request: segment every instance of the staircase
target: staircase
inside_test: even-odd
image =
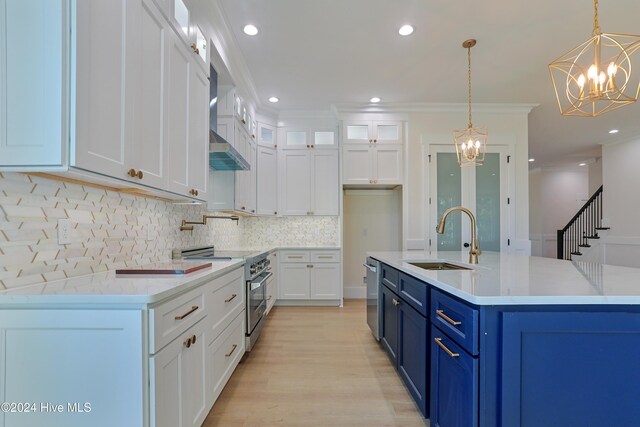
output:
[[[583,255],[584,250],[590,248],[594,240],[600,239],[599,231],[608,230],[608,227],[602,227],[602,200],[603,187],[601,186],[563,229],[557,231],[557,259],[572,260],[572,256],[579,256]]]

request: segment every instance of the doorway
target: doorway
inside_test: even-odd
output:
[[[363,265],[365,261],[367,252],[376,251],[402,251],[402,187],[397,187],[393,189],[345,189],[344,194],[344,204],[343,217],[344,231],[343,237],[344,253],[344,298],[366,298],[366,287],[364,281],[366,274]]]

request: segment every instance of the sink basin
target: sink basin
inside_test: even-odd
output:
[[[409,264],[423,269],[430,270],[472,270],[466,267],[453,264],[445,262],[409,262]]]

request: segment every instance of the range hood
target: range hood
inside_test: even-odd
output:
[[[250,165],[234,147],[222,137],[212,130],[209,130],[209,164],[212,169],[220,171],[233,171],[238,170],[245,171],[250,170]]]

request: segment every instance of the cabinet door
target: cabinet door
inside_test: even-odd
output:
[[[41,166],[46,165],[59,166],[63,164],[63,143],[68,144],[63,135],[68,130],[63,127],[67,112],[63,109],[66,87],[64,81],[67,35],[67,15],[65,11],[66,0],[40,0],[24,1],[16,0],[0,0],[0,95],[0,166]],[[36,45],[28,44],[27,40],[38,40]]]
[[[311,139],[310,143],[313,149],[335,149],[338,147],[338,143],[335,130],[314,130],[310,132]]]
[[[368,121],[357,121],[353,122],[343,122],[343,133],[344,143],[348,143],[367,144],[373,143],[373,136],[372,123]]]
[[[140,426],[144,425],[147,384],[144,380],[146,372],[144,360],[149,356],[143,350],[143,329],[147,327],[140,310],[63,310],[24,310],[13,309],[0,311],[0,400],[14,402],[79,402],[91,402],[91,412],[77,413],[66,411],[68,403],[64,403],[65,411],[53,414],[44,411],[29,413],[0,413],[0,426],[58,426],[73,427]]]
[[[340,264],[323,264],[317,263],[312,265],[311,272],[310,294],[312,299],[340,299],[340,287],[341,283],[340,278]]]
[[[189,131],[188,154],[188,170],[189,188],[197,191],[196,198],[206,201],[209,163],[208,150],[209,139],[208,137],[209,123],[209,80],[199,67],[195,66],[196,61],[202,60],[196,55],[192,55],[190,68],[189,91]]]
[[[558,313],[512,312],[503,314],[500,398],[498,404],[502,409],[500,425],[519,425],[525,427],[547,425],[592,425],[625,426],[637,425],[640,418],[640,407],[637,399],[640,388],[640,371],[637,366],[640,348],[640,314],[595,312],[589,313]]]
[[[140,53],[136,51],[136,43],[132,42],[139,16],[140,2],[127,0],[77,1],[76,70],[76,127],[75,152],[71,156],[73,166],[117,178],[128,179],[127,171],[131,168],[138,168],[126,155],[128,145],[137,143],[134,138],[134,123],[139,117],[139,112],[135,111],[134,94],[137,90],[135,77],[136,69],[133,59]]]
[[[391,145],[381,145],[377,144],[372,150],[373,168],[373,178],[376,184],[402,184],[403,180],[403,172],[402,163],[403,165],[402,147]]]
[[[382,332],[381,343],[395,366],[397,366],[398,344],[398,310],[397,306],[398,300],[397,296],[385,286],[381,286],[382,296],[381,306],[382,312]]]
[[[169,62],[168,77],[169,81],[168,96],[168,112],[167,116],[168,128],[167,173],[168,177],[167,184],[168,190],[182,194],[189,194],[189,148],[189,79],[191,74],[190,65],[190,52],[185,48],[183,43],[175,33],[171,31],[169,50]]]
[[[428,411],[429,399],[428,395],[429,387],[428,377],[429,357],[428,343],[429,329],[427,319],[404,301],[400,301],[398,315],[399,331],[398,354],[398,371],[406,386],[424,416],[428,418]]]
[[[247,183],[248,200],[247,201],[247,211],[252,214],[256,214],[257,192],[257,146],[250,138],[248,146],[248,159],[247,159],[250,164],[249,179]]]
[[[280,201],[281,207],[279,212],[283,215],[310,215],[311,210],[310,187],[309,151],[305,150],[282,150],[278,161],[281,173],[280,180],[281,196]]]
[[[258,123],[258,136],[257,134],[258,145],[266,147],[276,148],[277,146],[276,132],[276,128],[272,126],[262,123]]]
[[[260,215],[277,215],[277,204],[278,200],[277,195],[278,170],[277,167],[277,152],[275,148],[270,148],[259,146],[257,149],[257,177],[256,181],[257,193],[257,213]]]
[[[402,144],[402,122],[398,121],[374,121],[372,127],[373,125],[373,141],[378,144],[383,143]]]
[[[372,148],[368,146],[361,146],[351,145],[343,147],[343,184],[371,184],[373,177]]]
[[[151,425],[155,427],[185,427],[200,426],[206,417],[205,384],[205,349],[204,328],[205,322],[201,321],[173,341],[151,358],[150,364],[151,378],[151,412],[152,416]]]
[[[311,163],[311,213],[314,215],[333,215],[337,216],[339,213],[339,198],[340,194],[339,175],[339,153],[337,150],[327,151],[317,151],[313,150],[310,157]]]
[[[247,161],[251,169],[246,171],[236,171],[235,192],[235,209],[246,212],[250,212],[251,208],[251,183],[254,166],[251,161],[251,147],[245,130],[236,123],[236,129],[235,133],[236,137],[236,148]]]
[[[284,263],[280,265],[279,274],[279,299],[309,299],[310,295],[310,269],[307,264],[301,263]]]
[[[188,348],[182,341],[181,372],[180,390],[181,388],[182,427],[200,427],[204,421],[209,409],[205,398],[207,390],[205,368],[207,352],[207,348],[205,340],[205,322],[201,321],[192,328],[185,339],[191,339],[191,343]]]
[[[307,129],[299,129],[283,128],[278,130],[278,134],[281,140],[279,145],[283,148],[292,149],[305,149],[309,148],[311,144]]]
[[[135,70],[137,83],[136,91],[129,94],[134,96],[139,117],[135,122],[135,141],[128,142],[126,157],[130,159],[131,167],[142,172],[143,176],[141,183],[157,188],[165,188],[166,178],[165,172],[166,130],[167,89],[168,84],[166,75],[170,29],[167,22],[154,2],[150,0],[141,0],[141,12],[134,42],[139,43],[138,54],[131,62]]]
[[[467,353],[437,328],[432,325],[430,338],[431,358],[430,422],[432,426],[451,427],[478,427],[479,379],[478,360]],[[503,424],[506,425],[521,425],[517,421],[516,424]]]

